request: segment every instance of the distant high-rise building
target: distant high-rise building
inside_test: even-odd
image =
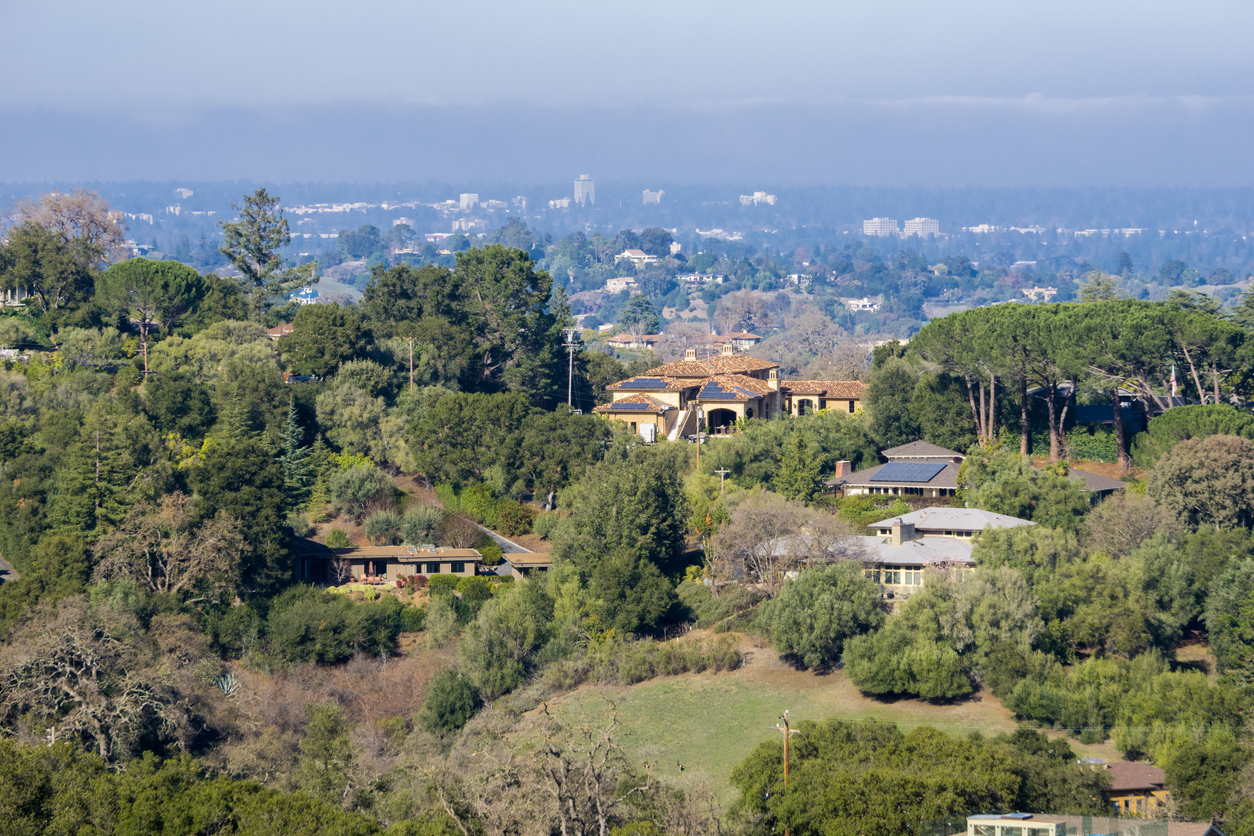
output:
[[[574,200],[581,205],[595,203],[595,182],[589,175],[581,174],[578,180],[574,181]]]
[[[914,219],[904,221],[903,226],[903,233],[905,236],[916,235],[921,237],[926,236],[930,236],[939,234],[939,224],[938,220],[919,217]]]
[[[460,195],[460,209],[463,211],[468,211],[473,208],[478,204],[479,200],[478,194],[472,194],[464,193]]]
[[[653,191],[646,189],[643,192],[643,205],[656,204],[660,204],[662,197],[665,194],[664,190],[659,190]]]
[[[762,191],[756,191],[751,195],[741,195],[739,199],[742,206],[766,204],[771,205],[775,205],[777,200],[776,196]]]
[[[885,237],[896,236],[898,231],[896,219],[882,218],[877,217],[869,220],[865,220],[863,224],[863,235]]]

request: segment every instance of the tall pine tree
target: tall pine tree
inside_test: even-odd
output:
[[[300,446],[305,432],[297,420],[297,412],[292,398],[289,403],[289,408],[283,437],[282,450],[279,460],[283,470],[284,482],[284,491],[291,509],[299,509],[309,501],[315,479],[313,464],[310,458],[310,446]]]
[[[793,431],[790,435],[785,445],[779,468],[772,482],[772,489],[790,499],[802,501],[808,503],[812,501],[819,488],[821,465],[811,444],[801,431]]]

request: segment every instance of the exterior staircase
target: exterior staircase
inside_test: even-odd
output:
[[[681,437],[685,437],[696,432],[696,409],[690,408],[681,411],[667,437],[667,441],[675,441]]]

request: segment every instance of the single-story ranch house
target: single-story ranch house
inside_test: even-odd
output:
[[[468,577],[477,573],[482,557],[475,549],[433,548],[422,548],[407,546],[382,546],[339,548],[330,548],[306,539],[297,549],[296,580],[315,582],[332,582],[336,580],[334,565],[340,561],[347,561],[347,576],[355,578],[376,577],[388,582],[395,582],[399,576],[446,574]]]

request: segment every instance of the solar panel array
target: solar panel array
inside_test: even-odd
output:
[[[929,482],[945,468],[946,464],[926,463],[892,462],[883,466],[870,478],[870,482],[925,483]]]
[[[726,400],[733,401],[742,396],[753,398],[755,395],[737,387],[730,387],[730,390],[726,390],[715,382],[709,382],[703,386],[698,396],[699,400]]]
[[[628,382],[623,388],[654,389],[666,389],[668,386],[668,382],[661,378],[657,378],[637,377]]]
[[[658,409],[654,405],[646,403],[622,402],[612,404],[613,411],[650,411]]]

